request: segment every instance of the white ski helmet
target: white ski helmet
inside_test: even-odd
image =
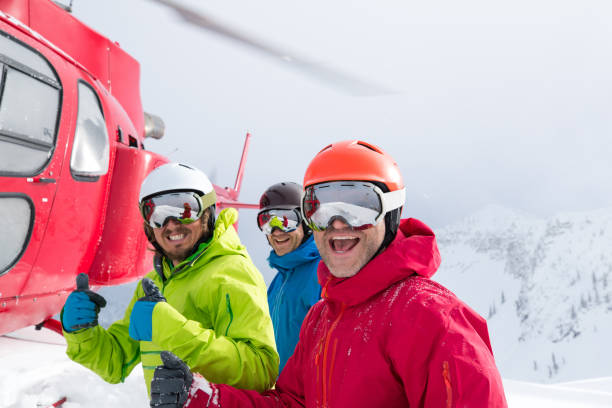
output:
[[[178,163],[167,163],[153,170],[144,180],[141,186],[139,198],[139,202],[151,196],[166,192],[177,191],[194,191],[200,193],[201,196],[209,196],[208,202],[216,203],[216,194],[212,184],[206,175],[201,171],[189,165]]]

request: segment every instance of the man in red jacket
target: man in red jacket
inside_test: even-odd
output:
[[[368,408],[377,407],[459,407],[486,408],[507,406],[501,379],[494,361],[485,320],[448,290],[430,279],[441,262],[433,231],[420,221],[411,218],[399,221],[405,198],[405,189],[398,167],[392,158],[376,146],[360,141],[345,141],[329,145],[317,154],[308,167],[304,179],[305,191],[301,206],[304,218],[311,228],[323,261],[318,268],[319,281],[323,287],[322,300],[312,307],[302,325],[298,344],[277,381],[276,388],[262,394],[209,383],[202,377],[193,378],[182,362],[168,352],[163,354],[164,366],[158,367],[152,386],[152,406],[233,408],[248,407]]]

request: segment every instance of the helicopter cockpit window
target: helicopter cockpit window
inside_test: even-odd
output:
[[[0,276],[8,271],[19,259],[25,250],[31,234],[33,218],[33,205],[27,197],[19,195],[12,195],[4,193],[0,193],[0,230],[3,232],[0,235]]]
[[[46,60],[33,50],[0,33],[0,70],[1,74],[0,85],[0,174],[23,175],[31,175],[39,173],[45,166],[51,157],[54,147],[60,108],[61,88],[57,77]]]
[[[106,125],[99,100],[94,90],[83,82],[79,82],[78,87],[78,96],[79,98],[77,124],[72,153],[71,158],[71,170],[73,175],[78,179],[85,178],[85,180],[96,178],[107,173],[109,164],[109,155],[110,151],[108,135]]]

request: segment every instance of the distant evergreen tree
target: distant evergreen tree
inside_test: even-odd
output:
[[[581,308],[586,309],[587,307],[587,303],[584,297],[584,295],[581,295],[580,306]]]
[[[495,304],[492,304],[489,309],[488,317],[486,318],[490,318],[496,314],[496,308]]]
[[[552,364],[553,364],[552,368],[554,372],[554,374],[558,374],[557,373],[559,369],[559,366],[558,366],[554,352],[552,354]]]

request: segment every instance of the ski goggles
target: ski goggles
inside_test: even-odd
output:
[[[258,213],[257,218],[257,222],[259,229],[267,235],[272,234],[273,229],[276,228],[284,232],[291,232],[297,229],[297,228],[301,222],[301,217],[297,210],[293,209],[270,209]]]
[[[405,199],[405,189],[385,193],[373,183],[354,181],[340,181],[316,184],[306,187],[302,200],[302,214],[308,226],[315,231],[322,231],[329,227],[334,220],[339,219],[355,229],[367,229],[377,224],[387,212],[403,206]]]
[[[202,215],[205,209],[216,203],[216,194],[214,190],[204,196],[200,196],[194,192],[175,192],[156,195],[143,200],[140,204],[140,211],[145,221],[153,228],[161,228],[170,220],[175,220],[183,224],[189,224],[198,220]]]

